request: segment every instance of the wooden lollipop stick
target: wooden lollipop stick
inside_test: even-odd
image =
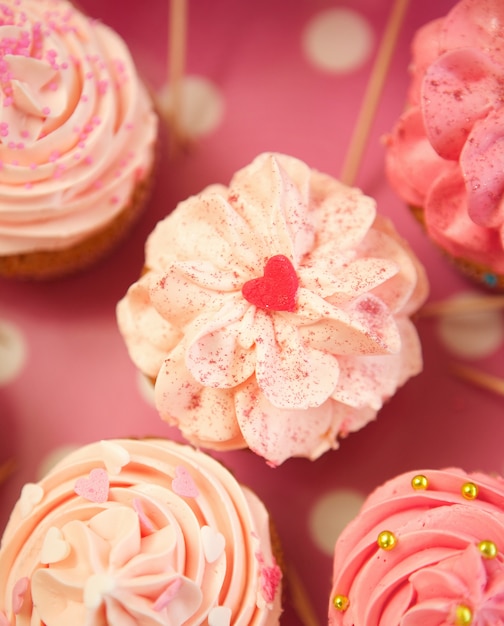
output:
[[[423,306],[419,313],[422,317],[445,316],[492,311],[504,309],[504,296],[493,295],[489,296],[472,296],[435,302]]]
[[[504,379],[486,373],[478,369],[460,364],[453,364],[452,370],[456,376],[472,384],[482,388],[504,396]]]
[[[362,156],[384,83],[400,29],[405,15],[409,0],[396,0],[389,17],[367,87],[363,101],[342,171],[341,178],[342,182],[350,186],[354,184]]]
[[[0,464],[0,484],[1,484],[6,481],[9,476],[13,473],[15,466],[15,462],[11,459],[2,464],[1,466]]]
[[[303,625],[304,626],[320,626],[319,622],[316,615],[313,607],[306,591],[297,572],[291,566],[287,566],[287,578],[293,607]]]
[[[169,51],[168,66],[169,70],[168,83],[171,94],[171,105],[167,113],[168,122],[170,127],[172,148],[180,147],[186,143],[187,137],[182,125],[183,89],[183,80],[185,71],[187,36],[187,17],[188,11],[187,0],[170,0],[169,23]]]

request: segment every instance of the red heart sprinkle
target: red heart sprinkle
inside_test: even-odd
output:
[[[281,311],[288,311],[293,312],[296,307],[296,295],[299,283],[297,275],[291,262],[285,255],[275,255],[268,260],[264,269],[264,274],[262,277],[250,280],[245,283],[242,288],[242,294],[247,301],[264,310]]]

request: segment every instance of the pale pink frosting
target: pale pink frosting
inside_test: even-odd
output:
[[[151,101],[139,79],[128,49],[120,37],[107,27],[81,14],[67,0],[8,0],[0,5],[0,255],[64,248],[78,242],[111,222],[129,202],[136,185],[146,177],[152,166],[157,124]]]
[[[0,622],[16,626],[72,626],[119,624],[126,626],[196,626],[201,624],[274,626],[278,624],[281,611],[281,573],[272,551],[268,513],[253,492],[241,486],[223,466],[206,455],[189,447],[163,440],[129,440],[123,439],[90,444],[67,456],[40,483],[27,485],[11,515],[0,547]]]
[[[462,0],[444,17],[428,24],[417,32],[413,44],[412,78],[406,109],[387,140],[387,173],[392,186],[408,204],[423,208],[427,231],[432,239],[452,256],[472,261],[488,267],[488,284],[493,287],[495,275],[504,275],[504,110],[502,92],[504,77],[504,4],[499,0]]]
[[[501,478],[449,468],[441,471],[408,472],[386,483],[369,496],[356,519],[347,526],[336,542],[329,614],[329,626],[440,626],[465,623],[474,626],[493,626],[504,622],[504,483]],[[385,530],[393,533],[396,539],[395,547],[387,551],[377,545],[378,536]],[[473,500],[463,496],[461,488],[468,483],[477,488],[477,495]],[[333,601],[336,596],[343,596],[348,601],[345,611],[334,608]],[[427,481],[425,489],[414,488],[411,480],[416,476],[424,476]],[[480,542],[493,542],[496,553],[481,548]],[[467,621],[462,622],[459,611]]]
[[[337,445],[337,436],[357,430],[374,418],[382,405],[408,378],[422,370],[421,353],[417,334],[409,318],[425,300],[428,285],[421,265],[388,221],[376,215],[375,201],[291,157],[265,153],[234,176],[228,188],[217,184],[181,203],[172,214],[159,223],[147,241],[145,266],[149,269],[131,288],[118,306],[118,322],[134,363],[155,382],[156,405],[163,419],[178,426],[187,439],[200,446],[224,449],[248,447],[275,465],[294,455],[315,458]],[[247,282],[260,278],[268,261],[279,254],[288,259],[297,278],[294,308],[276,311],[246,299],[241,290]]]

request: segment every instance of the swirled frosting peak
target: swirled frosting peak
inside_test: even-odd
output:
[[[6,0],[0,4],[0,256],[68,247],[102,228],[114,219],[129,202],[135,187],[151,169],[157,122],[150,99],[139,79],[129,51],[119,36],[104,25],[86,17],[65,0]]]
[[[234,175],[229,187],[214,185],[181,203],[174,212],[158,224],[146,243],[146,271],[118,305],[118,323],[133,360],[146,375],[155,380],[156,405],[163,419],[178,426],[186,438],[197,445],[223,449],[248,447],[275,465],[294,455],[315,458],[337,444],[337,437],[358,429],[370,420],[399,386],[422,368],[418,337],[409,317],[426,298],[427,284],[422,267],[389,222],[377,215],[374,200],[291,157],[265,153]]]
[[[329,615],[329,626],[494,626],[504,622],[504,479],[480,474],[467,474],[458,468],[439,471],[409,472],[391,480],[370,495],[356,519],[347,526],[336,543]]]
[[[497,275],[504,275],[504,153],[503,146],[504,109],[502,95],[502,83],[504,76],[504,4],[498,0],[460,0],[447,15],[426,25],[417,32],[413,43],[412,78],[406,109],[388,138],[387,171],[392,186],[408,204],[422,208],[426,228],[432,239],[452,256],[488,267],[488,285],[493,286],[492,272]]]
[[[256,496],[239,485],[221,465],[204,454],[172,442],[153,439],[144,441],[116,440],[88,445],[65,458],[40,483],[26,485],[12,514],[0,547],[0,624],[40,626],[96,625],[183,626],[206,624],[271,626],[278,624],[280,612],[281,574],[272,551],[268,515]]]

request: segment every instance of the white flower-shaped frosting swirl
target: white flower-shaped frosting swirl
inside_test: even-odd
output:
[[[118,322],[133,360],[145,374],[156,380],[156,404],[163,418],[178,425],[188,439],[199,445],[223,449],[249,447],[275,465],[294,455],[314,458],[336,444],[336,436],[356,430],[369,421],[402,383],[422,369],[417,334],[409,318],[426,297],[427,283],[421,266],[389,222],[376,215],[374,201],[295,159],[266,153],[235,175],[228,189],[217,184],[180,204],[153,232],[146,243],[146,272],[118,305]]]

